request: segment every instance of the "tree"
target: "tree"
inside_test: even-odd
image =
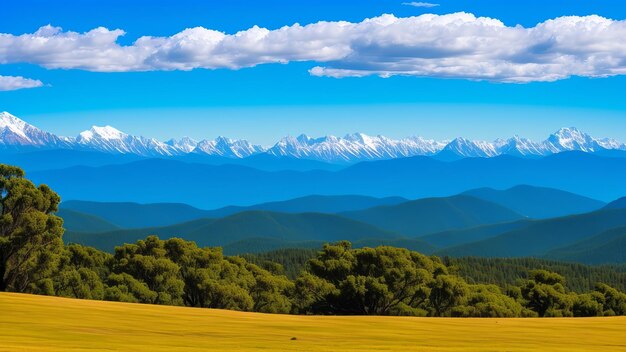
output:
[[[573,308],[573,312],[574,316],[579,317],[583,317],[602,316],[604,312],[602,303],[599,302],[593,294],[581,294],[579,295],[575,295],[574,299]]]
[[[54,215],[61,198],[46,185],[35,186],[31,181],[24,178],[25,174],[20,168],[0,164],[0,291],[34,292],[51,293],[42,291],[42,281],[49,277],[55,265],[56,257],[63,247],[62,236],[64,231],[62,225],[62,219]]]
[[[469,293],[466,298],[465,303],[452,309],[452,316],[467,317],[518,317],[522,315],[523,307],[513,298],[503,294],[499,287],[495,285],[469,285]]]
[[[447,315],[452,308],[461,303],[468,292],[467,284],[459,277],[452,275],[438,275],[430,286],[430,293],[428,299],[429,304],[431,308],[431,314],[435,316],[442,316]]]
[[[598,283],[594,291],[592,294],[594,298],[598,303],[602,304],[604,310],[603,315],[609,316],[620,315],[626,315],[626,293],[621,292],[614,288],[610,286],[603,283]]]
[[[318,314],[354,314],[377,315],[425,315],[424,305],[430,294],[430,284],[436,274],[448,272],[445,266],[439,261],[405,249],[383,246],[372,248],[352,249],[350,243],[345,241],[332,245],[325,245],[317,257],[309,261],[310,274],[303,274],[296,282],[297,301],[295,305],[299,309]],[[315,292],[316,289],[325,293],[324,297]],[[308,307],[304,307],[305,301]]]
[[[69,297],[89,299],[104,299],[104,281],[109,274],[109,265],[112,258],[110,254],[99,251],[93,248],[76,244],[72,244],[65,247],[59,257],[58,266],[53,276],[52,281],[54,288],[55,295]]]
[[[526,303],[526,306],[537,313],[540,317],[549,316],[569,316],[572,314],[571,309],[572,302],[570,296],[566,293],[564,277],[556,273],[545,270],[535,270],[530,272],[530,278],[522,285],[521,290],[522,296]]]
[[[149,236],[145,240],[141,240],[134,244],[127,244],[116,248],[114,257],[113,272],[120,274],[125,273],[146,284],[149,289],[157,294],[156,298],[151,302],[146,303],[176,305],[182,305],[183,301],[182,297],[183,293],[184,284],[179,275],[179,266],[175,263],[166,257],[166,251],[163,247],[163,241],[161,241],[155,236]]]

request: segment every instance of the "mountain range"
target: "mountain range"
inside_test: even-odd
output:
[[[286,136],[270,147],[255,145],[245,140],[234,139],[219,137],[213,140],[203,140],[199,141],[186,137],[178,140],[172,139],[164,142],[151,138],[130,135],[110,126],[94,126],[75,137],[62,137],[42,130],[6,112],[1,112],[0,117],[0,148],[11,151],[22,151],[48,149],[65,149],[141,156],[146,157],[175,157],[198,154],[231,159],[242,159],[264,154],[276,157],[284,157],[320,161],[330,163],[348,164],[356,162],[417,156],[434,156],[443,160],[451,160],[468,157],[492,157],[502,155],[508,155],[528,157],[539,157],[567,151],[577,151],[595,153],[610,151],[626,151],[626,144],[612,139],[603,139],[595,138],[575,128],[562,128],[543,141],[537,142],[517,136],[507,139],[498,139],[492,142],[470,140],[463,138],[457,138],[451,141],[440,141],[418,137],[409,137],[401,139],[393,139],[382,136],[370,136],[360,133],[349,134],[343,137],[329,136],[313,138],[303,134],[297,137]]]
[[[626,209],[618,206],[607,208],[602,202],[593,203],[587,198],[552,189],[519,186],[509,190],[484,192],[466,192],[458,196],[414,200],[365,198],[352,196],[333,197],[313,196],[237,209],[226,215],[219,215],[224,209],[204,211],[179,204],[141,204],[74,202],[62,203],[58,216],[65,218],[64,226],[68,231],[64,237],[66,242],[77,242],[112,251],[114,246],[135,241],[151,234],[166,238],[175,236],[195,241],[202,246],[222,246],[227,253],[234,254],[264,251],[280,248],[303,248],[318,247],[324,243],[345,239],[352,241],[355,247],[389,245],[443,255],[460,256],[510,257],[533,256],[594,264],[623,262],[626,242]],[[524,205],[533,197],[538,200],[545,198],[553,208],[568,203],[570,211],[576,212],[591,205],[591,211],[582,214],[574,213],[547,219],[531,219],[507,208],[503,204]],[[167,213],[173,214],[173,220],[186,212],[204,217],[163,226],[156,226]],[[470,193],[492,198],[494,194],[500,195],[493,202],[466,195]],[[145,226],[128,229],[127,224]],[[343,209],[356,209],[351,211],[339,211]],[[520,189],[532,195],[527,196]]]

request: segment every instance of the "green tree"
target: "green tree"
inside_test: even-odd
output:
[[[500,288],[495,285],[469,285],[469,292],[463,305],[452,308],[452,316],[469,317],[517,317],[522,316],[523,306],[513,298],[503,294]]]
[[[556,273],[545,270],[535,270],[530,272],[530,279],[525,282],[521,288],[522,296],[528,308],[536,312],[540,317],[549,316],[568,316],[572,314],[571,309],[572,302],[571,298],[566,292],[564,277]]]
[[[20,168],[6,165],[0,165],[0,291],[35,292],[51,294],[50,276],[55,267],[57,256],[63,247],[62,236],[64,231],[62,225],[62,219],[54,215],[61,198],[46,185],[35,186],[31,181],[24,178],[25,174]],[[46,279],[49,284],[43,284]]]
[[[345,241],[332,245],[325,245],[317,257],[309,262],[310,274],[303,274],[296,282],[297,301],[295,305],[298,309],[320,314],[414,315],[422,315],[426,313],[424,305],[430,294],[430,285],[436,275],[447,270],[441,262],[409,250],[384,246],[373,248],[352,249],[350,243]],[[316,289],[326,294],[322,298]],[[305,304],[310,305],[306,309]]]
[[[620,315],[626,315],[626,293],[621,292],[614,288],[610,286],[603,283],[598,283],[593,293],[592,294],[594,298],[598,303],[602,304],[604,310],[603,315],[609,316]]]
[[[158,293],[154,301],[146,303],[176,305],[182,305],[183,301],[182,297],[183,293],[184,284],[179,275],[180,267],[175,263],[166,257],[166,251],[163,247],[163,241],[161,241],[155,236],[149,236],[145,240],[141,240],[134,244],[127,244],[116,248],[114,257],[113,272],[118,273],[125,273],[144,283],[152,291]]]
[[[428,299],[429,305],[431,309],[431,314],[435,316],[444,316],[449,314],[451,309],[462,302],[468,292],[467,284],[458,276],[442,274],[436,277],[430,285],[430,293]]]
[[[593,294],[580,294],[573,297],[573,315],[577,317],[583,317],[602,316],[604,313],[603,304],[599,302]]]

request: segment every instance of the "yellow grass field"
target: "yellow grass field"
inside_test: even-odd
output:
[[[626,351],[626,317],[606,318],[523,319],[464,319],[442,318],[368,317],[334,317],[273,315],[215,310],[92,301],[20,294],[0,293],[0,351],[7,351],[170,351],[494,351]]]

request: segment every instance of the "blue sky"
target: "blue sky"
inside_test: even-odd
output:
[[[460,135],[472,138],[490,139],[518,134],[538,139],[563,126],[576,126],[593,134],[626,140],[626,101],[623,97],[626,77],[591,78],[577,77],[548,82],[514,83],[456,78],[397,76],[382,78],[377,76],[336,78],[313,76],[307,71],[321,63],[305,61],[282,64],[265,64],[237,69],[195,69],[190,71],[100,72],[69,68],[53,69],[26,62],[0,64],[0,76],[21,76],[43,81],[44,87],[0,92],[0,110],[6,110],[36,125],[59,134],[74,135],[94,124],[109,124],[127,132],[160,138],[179,137],[209,138],[225,135],[268,144],[287,134],[342,134],[358,131],[395,137],[415,135],[437,138],[450,138]],[[424,13],[445,14],[463,11],[500,20],[507,26],[532,27],[543,21],[567,15],[584,16],[594,14],[616,20],[626,20],[626,5],[621,1],[590,1],[568,0],[514,2],[475,0],[434,0],[439,6],[427,8],[403,5],[402,0],[312,1],[257,0],[199,1],[94,1],[26,1],[0,2],[0,32],[16,35],[31,33],[48,24],[81,33],[102,26],[111,30],[119,28],[127,33],[118,40],[119,45],[132,45],[137,38],[147,35],[169,37],[187,28],[199,26],[231,34],[257,25],[272,30],[296,23],[304,25],[322,20],[358,22],[387,13],[400,17],[417,16]]]

